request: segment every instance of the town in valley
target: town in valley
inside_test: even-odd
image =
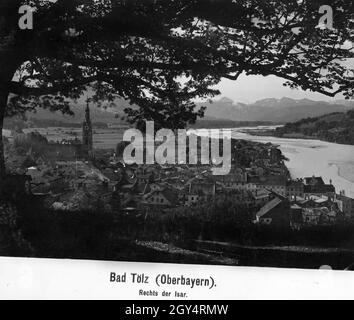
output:
[[[172,253],[183,256],[193,255],[197,250],[202,259],[217,263],[238,264],[239,260],[219,255],[220,249],[213,246],[226,234],[232,241],[232,234],[241,227],[271,230],[280,230],[291,233],[320,228],[347,225],[354,221],[354,200],[333,185],[331,181],[324,181],[322,177],[311,176],[293,180],[286,165],[286,159],[275,144],[232,139],[232,168],[229,174],[218,176],[212,174],[212,164],[138,165],[124,163],[122,152],[126,143],[118,141],[115,149],[99,149],[94,147],[94,131],[88,102],[82,125],[82,136],[71,140],[50,141],[35,130],[25,134],[20,128],[14,128],[5,140],[6,161],[9,172],[7,176],[7,196],[14,199],[25,198],[60,215],[74,215],[78,212],[89,211],[112,216],[115,223],[130,223],[135,244],[152,252]],[[186,231],[182,222],[187,218],[188,228],[196,229]],[[157,220],[163,226],[161,230],[154,224]],[[184,240],[194,241],[191,247]],[[214,235],[213,224],[218,231]],[[173,230],[168,229],[169,222],[172,226]],[[178,246],[183,241],[183,249]]]

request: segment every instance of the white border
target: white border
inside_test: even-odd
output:
[[[7,258],[0,258],[0,299],[60,299],[86,299],[130,300],[151,299],[165,299],[160,294],[159,298],[138,296],[139,289],[163,291],[155,284],[154,277],[160,273],[189,277],[207,277],[212,276],[215,280],[217,285],[213,290],[199,287],[192,289],[170,286],[165,289],[187,292],[188,300],[216,300],[227,299],[235,300],[266,299],[272,300],[303,299],[307,300],[318,299],[354,299],[354,273],[349,271],[301,270],[213,266],[139,263],[70,260]],[[122,273],[127,272],[128,276],[131,272],[144,273],[150,277],[152,283],[148,285],[125,283],[109,283],[110,272]]]

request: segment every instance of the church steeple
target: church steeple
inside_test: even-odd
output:
[[[93,143],[93,138],[92,125],[90,116],[89,99],[87,99],[87,105],[85,111],[85,119],[83,123],[83,145],[85,149],[89,155],[92,155]]]
[[[89,101],[88,98],[86,102],[87,102],[85,113],[85,119],[86,123],[91,123],[90,114]]]

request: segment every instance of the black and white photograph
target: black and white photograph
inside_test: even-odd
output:
[[[0,0],[0,134],[0,256],[5,257],[244,267],[354,271],[354,1],[339,0]]]

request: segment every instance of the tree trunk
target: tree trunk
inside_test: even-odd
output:
[[[8,97],[8,93],[3,91],[0,91],[0,195],[1,195],[3,188],[3,182],[5,175],[6,171],[5,167],[4,148],[3,138],[2,133],[4,118],[7,102]]]
[[[8,93],[6,92],[0,92],[0,132],[2,133],[3,125],[4,121],[4,117],[7,103],[8,97]],[[2,135],[1,133],[0,138],[0,177],[2,177],[5,171],[4,159],[3,144],[3,140]]]
[[[3,179],[5,175],[5,171],[4,146],[4,142],[2,134],[4,119],[6,112],[9,94],[10,94],[7,84],[11,81],[16,71],[18,64],[14,57],[16,57],[16,53],[9,51],[4,54],[0,51],[0,194],[1,192],[3,183]]]
[[[9,90],[6,84],[11,81],[16,71],[18,65],[13,57],[16,55],[13,52],[8,59],[5,55],[0,54],[0,60],[8,63],[0,63],[0,195],[2,190],[3,180],[6,172],[4,153],[4,140],[2,134],[3,127],[4,123],[4,119],[6,112],[9,94],[10,94]]]
[[[2,132],[7,105],[8,99],[10,93],[8,84],[12,81],[16,71],[21,64],[23,51],[16,43],[16,29],[14,26],[13,30],[3,34],[0,31],[0,194],[2,187],[3,183],[3,179],[5,175],[4,146]],[[10,26],[10,21],[7,21],[6,17],[0,15],[0,19],[4,19],[5,26],[8,22]]]

